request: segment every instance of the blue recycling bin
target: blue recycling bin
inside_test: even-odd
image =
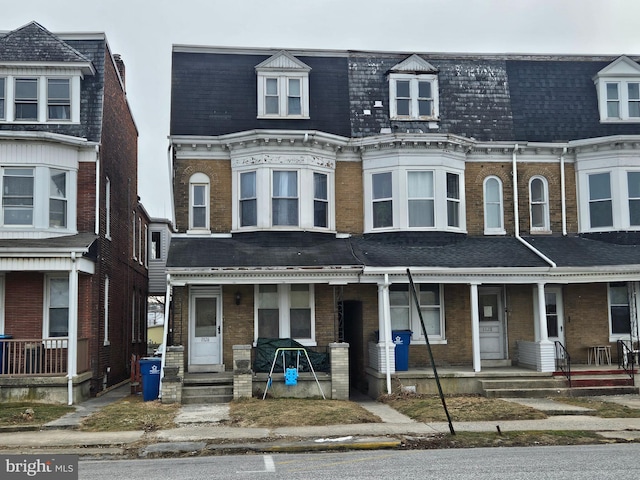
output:
[[[392,333],[392,339],[395,346],[395,371],[407,371],[409,362],[409,348],[412,332],[409,330],[394,330]]]
[[[0,334],[0,374],[8,373],[9,369],[8,364],[8,347],[5,355],[5,342],[2,341],[7,339],[12,339],[13,337],[12,335],[4,334]]]
[[[156,400],[159,395],[159,390],[161,367],[161,358],[146,357],[141,359],[140,360],[140,371],[142,379],[142,385],[143,401],[149,401]]]

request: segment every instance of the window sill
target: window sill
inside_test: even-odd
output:
[[[484,233],[485,236],[493,236],[506,235],[506,231],[503,229],[499,230],[495,229],[497,230],[485,230]]]
[[[190,229],[186,231],[187,236],[188,235],[210,235],[211,233],[210,229]]]
[[[441,118],[437,117],[416,117],[400,116],[396,116],[394,117],[390,117],[391,122],[392,121],[397,121],[418,122],[439,122]]]
[[[629,118],[625,119],[617,118],[608,118],[606,119],[602,119],[601,118],[600,123],[608,124],[623,123],[640,123],[640,118]]]
[[[258,114],[257,119],[263,119],[286,120],[309,120],[311,116],[303,115],[293,115],[289,116],[279,115],[259,115]]]
[[[551,230],[543,229],[531,229],[529,233],[531,234],[529,235],[551,235],[552,233],[552,231]]]

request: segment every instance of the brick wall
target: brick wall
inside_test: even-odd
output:
[[[607,286],[606,282],[596,284],[572,284],[563,286],[564,318],[566,345],[573,363],[587,363],[587,347],[596,344],[609,344],[609,339]]]
[[[5,333],[12,335],[15,339],[24,338],[41,338],[43,325],[44,279],[44,274],[37,272],[7,272],[5,279]]]
[[[364,228],[363,224],[364,220],[362,162],[337,162],[335,176],[335,191],[336,203],[335,207],[336,217],[336,230],[339,232],[357,234],[362,233]]]

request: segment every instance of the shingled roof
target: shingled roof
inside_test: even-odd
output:
[[[32,22],[0,37],[0,62],[57,62],[90,64],[91,60],[36,22]]]

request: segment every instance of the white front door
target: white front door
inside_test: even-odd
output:
[[[500,287],[479,287],[478,292],[479,324],[480,344],[480,355],[481,359],[490,360],[500,360],[505,359],[504,316],[504,312],[502,290]]]
[[[566,348],[564,333],[563,308],[561,287],[545,287],[545,297],[548,339],[553,342],[557,341],[562,343]]]
[[[221,309],[222,305],[221,294],[212,292],[202,291],[191,292],[189,319],[189,372],[212,372],[224,370],[221,359],[222,347],[221,322],[222,314]]]

